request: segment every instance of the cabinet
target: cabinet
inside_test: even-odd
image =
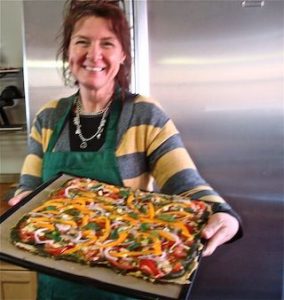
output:
[[[1,274],[0,279],[1,284],[0,291],[0,299],[5,300],[35,300],[36,296],[37,280],[36,281],[37,276],[36,272],[31,271],[5,262],[0,261],[0,270]]]

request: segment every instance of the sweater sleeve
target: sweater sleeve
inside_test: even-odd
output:
[[[50,101],[38,112],[33,122],[31,129],[28,142],[28,153],[25,159],[22,167],[19,185],[17,190],[16,195],[24,191],[31,191],[38,187],[42,182],[42,167],[44,152],[46,151],[51,135],[53,131],[54,121],[52,116],[55,108],[57,107],[58,101]]]
[[[151,171],[159,188],[162,193],[171,194],[179,194],[185,197],[190,197],[190,199],[197,199],[213,203],[212,205],[213,213],[222,212],[227,213],[235,217],[239,222],[241,224],[241,218],[223,198],[202,178],[188,152],[184,146],[179,133],[171,119],[169,119],[164,113],[163,120],[163,126],[155,127],[155,133],[151,135],[152,139],[150,139],[147,149],[147,156]],[[243,233],[241,225],[240,227],[237,233],[230,242],[241,237]]]

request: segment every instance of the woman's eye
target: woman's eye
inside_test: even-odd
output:
[[[83,40],[78,40],[74,43],[77,45],[86,45],[89,43],[87,41]]]
[[[107,42],[103,42],[102,45],[104,47],[112,47],[115,45],[111,42],[105,41]]]

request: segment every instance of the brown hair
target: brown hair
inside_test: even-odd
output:
[[[119,7],[117,3],[119,1],[105,0],[73,0],[65,2],[65,15],[60,36],[60,45],[57,56],[61,58],[63,63],[63,76],[66,84],[70,78],[70,71],[67,65],[68,57],[68,50],[71,38],[75,25],[81,18],[91,16],[101,17],[110,21],[112,26],[112,29],[122,46],[122,48],[126,57],[124,63],[120,67],[119,71],[116,77],[117,82],[120,86],[123,93],[129,90],[129,86],[131,73],[131,56],[130,33],[130,29],[126,18],[123,12]]]

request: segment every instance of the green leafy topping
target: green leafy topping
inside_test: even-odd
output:
[[[120,190],[119,195],[124,198],[127,198],[129,196],[130,192],[129,190]]]
[[[65,210],[64,213],[72,216],[79,216],[80,215],[80,211],[76,210],[78,209],[72,208],[71,209]]]
[[[118,239],[119,235],[119,231],[117,230],[120,228],[116,228],[111,232],[110,237],[110,239],[114,240]]]
[[[48,211],[52,210],[56,210],[58,208],[55,206],[48,206],[44,209]]]
[[[97,231],[101,230],[101,229],[100,225],[94,222],[91,222],[89,223],[83,227],[83,229],[88,230],[93,230]]]
[[[190,213],[194,213],[194,210],[192,208],[188,207],[184,209],[185,211]]]
[[[49,232],[45,233],[45,237],[48,239],[51,239],[55,241],[56,242],[62,241],[61,240],[60,232],[58,231],[51,231],[53,232]]]
[[[146,223],[142,223],[140,226],[140,230],[143,231],[147,231],[151,228],[150,224]]]
[[[127,214],[129,215],[129,216],[134,219],[138,219],[138,214],[133,212],[131,212]]]
[[[176,220],[175,216],[167,214],[162,214],[158,216],[158,219],[169,222],[172,222]]]
[[[102,184],[98,184],[90,188],[91,191],[95,191],[99,190],[102,186]]]
[[[134,242],[126,248],[130,251],[131,251],[135,250],[141,247],[141,243],[135,242]]]
[[[139,212],[140,211],[145,214],[146,212],[147,214],[147,210],[145,206],[143,206],[139,208]]]

